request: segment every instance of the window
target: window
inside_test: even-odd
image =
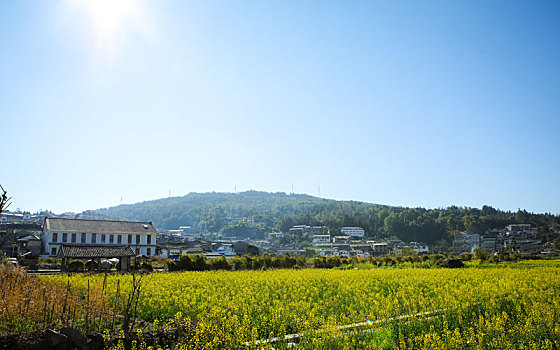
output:
[[[147,238],[147,244],[151,244],[151,235],[148,235]]]
[[[91,243],[96,243],[96,233],[92,233],[91,238]]]
[[[110,234],[112,235],[109,235],[109,243],[114,243],[114,235]]]
[[[101,234],[101,242],[104,243],[106,242],[106,235],[105,234]]]
[[[136,243],[137,245],[140,244],[140,235],[136,235]]]
[[[81,236],[81,243],[86,243],[86,233],[82,233]]]
[[[53,232],[52,237],[52,242],[57,242],[58,238],[58,234],[57,232]]]
[[[117,240],[120,245],[122,242],[122,235],[117,235]]]
[[[67,242],[67,233],[63,233],[62,236],[62,242],[65,243]]]
[[[55,247],[53,247],[51,251],[51,255],[55,256],[57,252],[57,248]]]
[[[147,248],[147,254],[145,255],[150,256],[151,254],[151,249],[149,248]]]
[[[77,236],[78,235],[74,233],[73,235],[72,233],[71,239],[72,243],[76,243]]]
[[[131,244],[132,244],[132,235],[128,235],[128,243]]]

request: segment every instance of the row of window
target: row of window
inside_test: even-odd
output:
[[[137,235],[110,234],[99,234],[100,238],[100,243],[115,243],[115,238],[117,244],[123,244],[123,236],[129,237],[126,239],[128,244],[133,244],[133,238],[135,235],[135,244],[140,244],[140,239],[141,235],[137,234]],[[61,243],[86,243],[86,233],[76,234],[78,233],[67,234],[69,233],[61,233]],[[59,236],[58,232],[52,232],[52,242],[55,243],[59,242]],[[91,233],[91,243],[98,243],[97,240],[98,235],[95,233]],[[152,244],[152,236],[147,234],[147,244]]]
[[[55,247],[54,246],[51,250],[51,254],[52,256],[56,256],[57,254],[57,248]],[[152,252],[151,248],[146,248],[146,255],[149,256],[153,253]],[[137,254],[140,252],[140,249],[137,250],[134,248],[131,249]]]

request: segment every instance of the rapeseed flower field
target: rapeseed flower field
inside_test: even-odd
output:
[[[160,329],[180,325],[184,331],[173,347],[178,349],[253,348],[284,348],[288,347],[338,349],[373,348],[394,349],[560,349],[560,260],[548,261],[524,261],[508,264],[475,265],[461,269],[380,268],[357,270],[328,270],[318,269],[251,271],[211,271],[150,274],[144,278],[137,307],[138,318]],[[128,275],[98,276],[94,275],[48,276],[49,283],[72,286],[84,290],[90,285],[104,283],[110,305],[119,308],[125,304],[124,298],[132,285],[132,277]],[[121,294],[115,293],[118,285]]]

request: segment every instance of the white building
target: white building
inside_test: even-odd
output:
[[[511,224],[505,227],[508,233],[517,232],[530,232],[534,231],[534,228],[532,228],[531,224]]]
[[[423,245],[420,243],[415,242],[411,242],[408,244],[402,244],[395,246],[395,250],[397,254],[402,254],[403,250],[407,249],[411,249],[418,253],[419,254],[426,254],[429,252],[429,248],[427,245]]]
[[[168,230],[168,234],[178,237],[182,237],[183,233],[183,231],[181,230]]]
[[[328,243],[332,242],[331,241],[330,235],[313,235],[312,238],[312,242],[315,244]]]
[[[349,236],[363,238],[365,237],[365,230],[360,227],[342,227],[341,231],[344,235]]]
[[[141,255],[151,256],[156,254],[156,240],[157,232],[151,222],[137,222],[115,221],[70,219],[62,218],[45,218],[41,240],[43,254],[49,256],[57,256],[59,248],[63,245],[104,246],[130,246],[136,255]]]
[[[267,235],[270,240],[274,240],[281,239],[285,237],[285,233],[279,232],[270,232],[272,233],[268,233]]]

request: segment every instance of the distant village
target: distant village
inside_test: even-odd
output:
[[[171,230],[156,229],[151,222],[112,221],[87,218],[80,214],[46,215],[34,215],[27,213],[5,211],[0,216],[0,246],[4,254],[9,257],[24,256],[61,258],[65,262],[75,259],[93,259],[110,258],[129,259],[134,256],[157,257],[176,259],[182,255],[200,255],[210,259],[221,257],[227,258],[245,255],[282,254],[349,258],[356,257],[377,257],[392,254],[426,254],[434,252],[433,248],[422,242],[404,242],[396,238],[379,240],[370,239],[362,227],[344,227],[334,236],[326,226],[295,225],[286,232],[270,232],[262,239],[255,240],[242,237],[222,237],[216,234],[203,234],[196,232],[189,226],[181,226]],[[479,247],[490,253],[513,252],[520,254],[547,254],[556,253],[549,243],[545,244],[535,237],[536,229],[529,224],[513,224],[500,229],[488,230],[483,235],[464,232],[455,235],[448,252],[458,254],[473,251]]]

